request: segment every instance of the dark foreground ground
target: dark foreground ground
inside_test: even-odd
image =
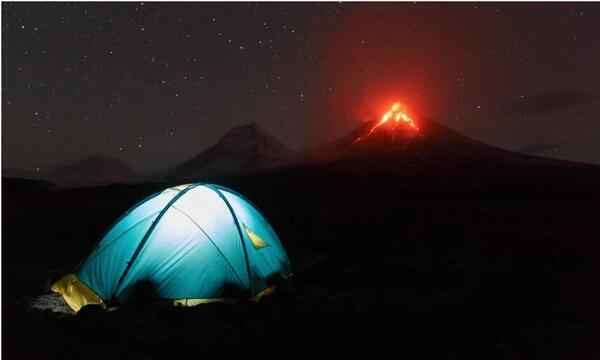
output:
[[[598,340],[600,255],[600,172],[597,168],[548,165],[502,167],[496,164],[428,169],[425,165],[411,171],[390,172],[375,164],[361,166],[338,164],[334,166],[308,167],[240,178],[212,179],[243,193],[265,213],[288,250],[296,275],[287,287],[261,304],[207,305],[191,308],[174,308],[159,306],[130,306],[106,313],[87,310],[76,317],[30,306],[44,293],[47,278],[70,271],[91,250],[100,235],[121,213],[144,196],[168,186],[161,184],[50,191],[39,185],[7,180],[3,181],[2,242],[2,354],[8,359],[55,359],[158,358],[225,356],[238,352],[248,357],[332,356],[345,357],[367,354],[371,357],[522,359],[600,359]]]

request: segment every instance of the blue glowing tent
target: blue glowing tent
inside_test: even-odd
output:
[[[290,276],[290,263],[278,236],[258,210],[240,194],[221,186],[209,184],[188,184],[169,188],[145,199],[126,212],[107,232],[76,273],[65,276],[52,285],[52,290],[62,295],[71,308],[77,311],[83,306],[89,304],[125,303],[136,299],[140,283],[149,285],[157,298],[171,300],[177,304],[188,305],[241,297],[254,298],[269,291],[272,281]]]

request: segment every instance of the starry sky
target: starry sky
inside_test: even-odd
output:
[[[585,3],[155,3],[2,3],[2,168],[43,169],[98,153],[118,158],[140,172],[153,171],[174,165],[206,149],[233,126],[254,121],[294,150],[302,150],[339,137],[364,122],[379,116],[388,102],[402,100],[415,118],[429,117],[474,138],[512,150],[532,151],[551,149],[553,156],[580,161],[600,163],[600,124],[598,116],[600,88],[600,4]]]

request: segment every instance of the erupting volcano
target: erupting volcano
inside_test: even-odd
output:
[[[412,117],[409,116],[404,106],[400,102],[395,102],[391,107],[369,131],[366,135],[357,137],[352,143],[357,143],[369,136],[377,130],[384,130],[391,134],[393,139],[398,132],[404,132],[408,131],[414,134],[418,133],[419,129]]]

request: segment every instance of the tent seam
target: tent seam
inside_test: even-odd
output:
[[[163,192],[158,192],[147,196],[143,199],[139,201],[116,219],[102,234],[89,255],[80,262],[77,267],[77,272],[80,270],[81,266],[87,262],[94,250],[99,244],[102,240],[116,225],[133,211],[146,202],[156,197]]]
[[[101,249],[92,251],[92,252],[86,260],[86,262],[94,257],[95,257],[102,252],[112,245],[136,227],[145,221],[149,219],[160,212],[160,210],[159,210],[145,217],[134,224],[126,230],[121,233],[114,239],[109,243],[104,245]]]
[[[184,215],[203,233],[214,247],[215,247],[221,257],[224,259],[231,269],[233,273],[241,283],[243,283],[242,279],[233,266],[222,251],[203,228],[195,221],[194,221],[192,217],[181,209],[173,205],[172,207],[180,212]]]
[[[113,298],[115,296],[126,276],[129,272],[140,253],[143,247],[149,238],[156,226],[164,215],[172,205],[188,191],[202,184],[200,183],[196,184],[191,184],[186,188],[182,190],[169,201],[161,211],[150,227],[146,232],[143,237],[127,264],[127,266],[116,285],[115,290],[115,294],[113,294]]]

